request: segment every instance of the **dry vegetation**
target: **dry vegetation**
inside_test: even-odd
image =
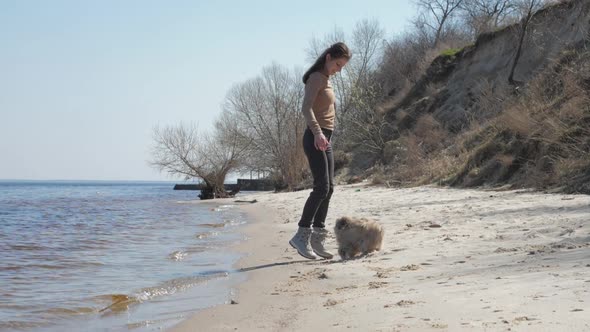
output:
[[[521,39],[522,29],[503,28],[480,36],[476,46],[470,45],[463,49],[454,49],[443,52],[415,83],[412,89],[404,91],[403,97],[395,95],[396,100],[389,105],[390,120],[398,134],[387,141],[380,161],[365,174],[376,184],[409,186],[430,183],[458,186],[500,186],[523,187],[581,193],[590,193],[590,66],[589,40],[583,40],[563,48],[560,53],[547,60],[545,65],[533,69],[537,73],[524,83],[511,80],[490,80],[486,77],[478,78],[469,93],[470,99],[464,110],[464,117],[445,122],[440,110],[446,87],[452,83],[452,74],[457,62],[469,57],[471,52],[483,43],[489,42],[500,34],[513,33],[519,36],[524,50],[537,47],[536,40],[545,38],[538,28],[543,22],[530,13],[531,6],[539,6],[539,2],[520,3],[528,28],[537,35]],[[562,1],[542,10],[544,18],[552,16],[552,11],[575,10],[586,5],[579,1]],[[515,71],[510,71],[511,78]]]
[[[457,141],[467,157],[465,162],[449,183],[468,186],[488,184],[493,185],[508,183],[520,186],[543,188],[559,187],[569,192],[579,192],[590,193],[588,184],[590,160],[590,97],[588,84],[590,80],[590,51],[585,43],[575,48],[564,51],[559,59],[530,82],[521,94],[516,95],[504,102],[502,112],[477,130],[461,136]]]
[[[488,115],[487,119],[475,118],[468,129],[456,135],[449,132],[430,114],[419,117],[414,126],[396,139],[388,142],[384,155],[385,164],[371,170],[374,183],[413,185],[428,183],[437,183],[458,186],[500,186],[508,184],[513,186],[543,189],[552,188],[569,192],[590,193],[590,50],[585,42],[563,51],[559,58],[525,85],[507,95],[506,88],[493,90],[484,83],[477,101],[481,113]],[[402,113],[397,115],[403,118],[408,115]]]

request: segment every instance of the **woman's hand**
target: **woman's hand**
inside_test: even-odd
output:
[[[321,151],[326,151],[330,144],[323,133],[314,137],[314,145],[316,148],[317,149]]]

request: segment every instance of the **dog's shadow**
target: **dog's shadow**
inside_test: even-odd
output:
[[[379,254],[376,254],[372,252],[373,253],[362,254],[356,255],[353,257],[342,258],[337,262],[343,263],[355,261],[362,261],[365,259],[369,259],[373,258],[378,257]]]

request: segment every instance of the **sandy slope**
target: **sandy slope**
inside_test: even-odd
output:
[[[396,189],[360,185],[336,187],[328,219],[331,228],[335,218],[344,215],[374,218],[383,224],[386,230],[385,248],[381,252],[362,258],[344,262],[339,259],[315,261],[303,260],[287,243],[294,230],[309,191],[280,194],[263,193],[251,196],[259,202],[242,206],[256,221],[247,227],[249,239],[239,249],[250,254],[239,263],[250,278],[238,290],[235,304],[222,305],[199,313],[175,327],[171,331],[304,331],[332,330],[363,331],[590,331],[590,196],[554,195],[517,191],[485,191],[444,189],[432,187]],[[335,250],[334,239],[327,244]]]

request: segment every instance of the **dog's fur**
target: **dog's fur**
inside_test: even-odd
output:
[[[384,231],[381,225],[374,221],[363,218],[353,218],[345,216],[336,220],[334,231],[338,245],[338,252],[342,259],[348,259],[353,258],[360,253],[364,255],[374,251],[379,251],[382,247]]]

